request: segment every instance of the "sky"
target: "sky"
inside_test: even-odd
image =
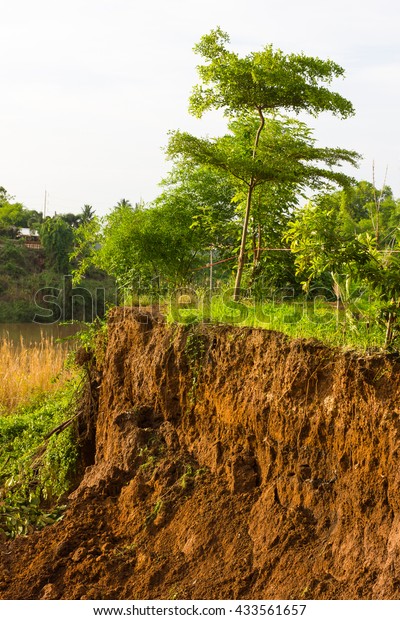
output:
[[[1,18],[0,53],[0,185],[28,208],[42,210],[47,191],[47,213],[79,212],[85,203],[92,205],[98,215],[104,215],[121,199],[150,202],[160,193],[159,183],[170,167],[163,152],[168,140],[168,131],[179,129],[210,136],[223,134],[227,123],[218,113],[208,113],[199,120],[188,115],[188,100],[192,87],[198,82],[196,66],[201,60],[192,50],[202,35],[219,26],[230,35],[232,50],[243,56],[271,44],[287,53],[299,53],[331,59],[345,68],[346,78],[334,83],[334,88],[353,103],[357,113],[352,119],[340,120],[327,114],[306,120],[314,129],[319,146],[340,147],[358,151],[363,157],[359,170],[344,170],[359,179],[374,180],[379,188],[385,180],[400,198],[400,39],[399,34],[400,8],[394,0],[371,1],[273,0],[153,0],[149,2],[134,0],[0,0]]]

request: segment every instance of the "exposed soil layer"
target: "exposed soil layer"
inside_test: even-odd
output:
[[[77,489],[71,495],[64,521],[24,538],[0,544],[0,597],[4,599],[361,599],[400,598],[400,385],[398,360],[382,355],[363,356],[328,348],[315,341],[292,340],[275,332],[219,326],[172,327],[153,317],[119,309],[111,315],[107,350],[101,363],[97,361],[98,403],[92,459]]]

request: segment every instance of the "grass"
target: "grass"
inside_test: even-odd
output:
[[[52,337],[42,338],[40,343],[29,346],[21,339],[16,345],[8,337],[0,344],[0,352],[2,363],[0,370],[0,405],[3,413],[0,417],[0,538],[25,535],[34,530],[53,523],[62,518],[65,507],[64,502],[76,479],[79,455],[78,434],[78,419],[84,412],[81,405],[84,382],[84,372],[71,364],[72,369],[66,369],[65,361],[68,355],[68,347],[63,343],[55,342]],[[94,325],[90,332],[82,332],[79,338],[89,348],[91,334],[93,346],[96,333]]]
[[[70,489],[75,475],[78,451],[74,421],[79,391],[79,378],[75,378],[67,382],[57,391],[37,402],[18,409],[11,415],[0,417],[0,535],[11,537],[27,534],[34,529],[53,523],[62,517],[64,498]]]
[[[0,536],[14,537],[55,522],[62,517],[63,508],[62,499],[68,490],[74,475],[78,455],[73,424],[62,425],[73,415],[77,400],[78,376],[65,368],[68,349],[64,343],[55,342],[53,338],[42,336],[40,343],[28,344],[22,338],[16,343],[9,337],[4,338],[0,344]]]
[[[43,337],[39,343],[27,345],[22,338],[16,343],[7,337],[0,342],[0,414],[10,413],[17,408],[44,394],[48,394],[55,391],[69,375],[68,371],[64,370],[64,366],[68,353],[67,347],[62,343],[55,342],[53,337]]]
[[[236,325],[240,327],[252,327],[278,331],[295,338],[315,338],[329,345],[363,349],[380,348],[384,346],[385,335],[384,330],[375,320],[379,310],[366,299],[359,299],[345,310],[341,309],[338,313],[334,304],[318,299],[308,301],[300,298],[290,301],[275,299],[257,302],[253,299],[244,299],[239,302],[233,302],[230,295],[222,293],[213,294],[210,304],[208,296],[195,295],[192,301],[187,294],[179,300],[170,301],[167,318],[170,323],[194,324],[199,322],[212,324],[219,323]]]

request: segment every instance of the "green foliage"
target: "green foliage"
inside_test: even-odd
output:
[[[0,244],[0,273],[6,275],[17,276],[31,270],[32,262],[30,259],[29,253],[25,246],[21,242],[8,239],[4,239]]]
[[[295,256],[295,262],[298,273],[307,277],[303,284],[305,289],[309,288],[310,282],[324,272],[329,272],[333,274],[353,274],[359,264],[367,263],[368,258],[366,248],[354,234],[345,230],[344,223],[340,213],[330,195],[323,195],[314,202],[310,202],[297,212],[295,219],[288,224],[288,229],[284,236],[291,245],[291,249]]]
[[[287,55],[269,45],[259,52],[253,52],[242,58],[225,47],[229,42],[229,35],[218,28],[201,38],[200,42],[194,47],[194,51],[202,57],[205,63],[197,67],[201,83],[194,88],[190,101],[190,111],[196,116],[201,117],[206,110],[222,108],[227,115],[234,115],[256,109],[267,110],[285,109],[297,112],[304,110],[316,115],[323,111],[329,111],[336,115],[346,118],[354,113],[351,103],[335,92],[329,91],[325,85],[329,85],[333,79],[344,76],[344,69],[334,62],[300,54]]]
[[[191,373],[191,386],[188,394],[191,404],[195,404],[197,388],[202,366],[202,363],[207,350],[207,338],[201,331],[201,327],[192,324],[192,325],[186,339],[185,350],[185,355],[188,361],[189,368]]]
[[[235,196],[237,189],[224,172],[204,165],[189,164],[184,161],[177,161],[171,172],[162,183],[163,191],[155,203],[160,207],[170,205],[178,215],[181,209],[187,209],[189,228],[196,231],[188,241],[194,240],[205,249],[212,245],[221,252],[231,249],[235,244],[237,235],[236,206]]]
[[[73,266],[71,270],[73,276],[74,282],[80,282],[91,267],[99,265],[98,256],[98,247],[101,237],[101,223],[99,218],[94,216],[82,223],[74,232],[73,248],[70,252],[69,259]]]
[[[106,318],[102,319],[97,317],[92,323],[86,323],[83,329],[82,329],[74,336],[74,340],[78,343],[84,353],[83,357],[85,361],[83,365],[94,357],[100,365],[103,362],[108,338],[108,326]],[[76,361],[75,352],[73,352],[73,360]]]
[[[38,274],[42,257],[41,252],[28,250],[21,241],[2,238],[0,242],[0,322],[30,322],[35,314],[34,294],[39,287]]]
[[[180,284],[190,280],[194,269],[202,263],[206,241],[202,229],[192,227],[193,218],[196,213],[196,207],[194,203],[175,200],[175,196],[164,193],[157,200],[154,207],[147,210],[143,230],[143,243],[142,260],[153,267],[153,277],[158,276],[162,273],[171,284]]]
[[[367,181],[360,181],[350,185],[343,190],[331,194],[324,199],[329,199],[332,208],[340,212],[340,216],[345,231],[350,234],[371,233],[377,240],[381,248],[385,247],[398,236],[400,220],[400,206],[399,201],[394,199],[391,188],[385,184],[380,191],[371,183]]]
[[[71,270],[68,255],[72,250],[72,237],[74,229],[82,237],[81,229],[85,228],[73,229],[60,215],[55,218],[47,218],[43,225],[42,241],[46,249],[27,248],[22,239],[14,238],[18,231],[16,226],[12,226],[12,238],[2,236],[3,230],[0,223],[0,322],[31,322],[40,309],[35,302],[42,307],[49,307],[44,300],[44,295],[50,295],[61,308],[63,301],[62,295],[65,282],[61,275]],[[103,311],[103,296],[108,303],[115,303],[116,297],[115,283],[102,272],[92,268],[87,271],[87,277],[84,284],[88,292],[87,299],[91,295],[98,302],[96,308],[101,315]],[[77,295],[74,299],[74,319],[84,317],[84,301]],[[90,205],[85,205],[84,210],[89,221],[86,225],[89,229],[89,233],[93,233],[94,224],[90,219],[94,213]],[[6,195],[5,189],[0,195],[0,212]],[[81,260],[87,260],[85,253],[91,247],[88,242]],[[50,317],[50,322],[57,319],[58,317]],[[28,224],[25,220],[21,224]]]
[[[79,215],[79,221],[80,225],[86,224],[93,220],[95,216],[95,212],[92,206],[88,204],[85,204],[82,209],[80,214]]]
[[[386,329],[385,344],[386,348],[392,348],[400,336],[400,245],[396,244],[383,250],[379,250],[379,240],[367,233],[357,237],[367,249],[369,260],[365,264],[359,265],[358,276],[361,282],[368,286],[374,295],[379,301],[379,310],[376,316],[377,321],[384,325]]]
[[[207,343],[206,336],[200,332],[199,332],[197,328],[192,328],[190,332],[188,333],[185,346],[185,354],[189,362],[189,366],[193,372],[200,366],[205,353],[207,349]]]
[[[147,208],[139,203],[134,207],[122,202],[107,216],[101,222],[95,218],[88,224],[79,228],[75,235],[75,248],[70,257],[78,263],[74,273],[75,280],[80,280],[91,265],[102,269],[115,278],[120,286],[134,288],[140,285],[157,288],[160,275],[174,285],[189,280],[194,269],[205,260],[204,245],[207,249],[207,235],[200,226],[193,226],[195,215],[203,215],[195,201],[185,200],[185,189],[176,186],[163,192],[152,207]]]
[[[0,323],[27,323],[31,321],[35,315],[37,308],[31,300],[21,299],[13,299],[15,300],[1,301],[0,299]]]
[[[23,205],[19,203],[10,204],[4,201],[0,206],[0,222],[2,226],[13,226],[17,227],[21,225],[20,223],[23,219]]]
[[[41,242],[44,248],[48,264],[54,268],[58,273],[67,273],[69,269],[69,255],[72,251],[73,245],[73,232],[71,226],[60,216],[56,216],[52,218],[46,218],[39,230]]]
[[[27,209],[20,203],[13,202],[13,197],[9,195],[5,189],[1,186],[0,191],[0,231],[5,232],[13,228],[16,230],[21,227],[36,228],[42,217],[41,213],[34,210]]]
[[[370,218],[372,231],[358,234],[350,229],[342,211],[338,207],[337,195],[320,196],[314,203],[310,203],[300,210],[294,222],[290,224],[286,236],[296,257],[295,262],[299,273],[305,275],[304,287],[308,288],[312,279],[326,272],[331,272],[333,282],[337,288],[337,296],[346,302],[346,292],[349,288],[351,279],[365,286],[379,303],[379,310],[375,320],[386,325],[385,345],[389,348],[400,335],[400,262],[398,254],[400,247],[393,235],[386,235],[386,248],[379,233],[379,219]],[[380,204],[375,202],[375,215],[379,218]],[[365,185],[359,189],[365,190]]]
[[[229,175],[231,181],[237,189],[242,191],[250,186],[255,187],[269,183],[282,184],[298,191],[307,187],[318,189],[323,185],[323,179],[343,185],[350,180],[344,174],[332,171],[331,167],[344,161],[355,165],[359,156],[355,152],[342,149],[316,148],[310,129],[303,123],[291,118],[272,116],[267,118],[259,137],[257,147],[257,156],[253,158],[254,140],[259,124],[259,119],[252,114],[248,116],[233,120],[228,125],[229,133],[222,137],[213,139],[202,139],[184,132],[172,132],[167,150],[168,157],[177,160],[210,166],[223,171]],[[316,162],[324,162],[328,167],[319,167]]]
[[[70,228],[75,229],[79,226],[80,222],[80,216],[76,214],[72,213],[67,213],[63,214],[60,214],[56,216],[54,216],[68,224]]]
[[[198,480],[202,477],[208,472],[207,468],[197,468],[193,465],[189,463],[184,466],[184,472],[180,478],[179,483],[182,489],[186,490],[192,487],[196,480]]]
[[[97,265],[116,278],[119,284],[127,285],[152,275],[152,265],[148,262],[141,261],[141,257],[144,246],[144,240],[146,236],[146,213],[144,208],[134,208],[127,204],[120,204],[104,219],[102,231],[99,241],[100,245],[97,255]]]
[[[21,534],[26,534],[34,528],[52,523],[60,517],[63,499],[70,489],[75,475],[78,453],[74,424],[65,422],[73,420],[79,389],[78,381],[74,380],[59,391],[16,412],[12,415],[0,417],[0,531],[11,537]]]
[[[51,323],[56,317],[51,317],[48,309],[53,307],[44,300],[44,295],[50,295],[54,302],[62,307],[65,282],[63,276],[50,270],[44,270],[38,273],[32,273],[33,269],[40,268],[34,262],[36,251],[28,250],[30,261],[26,269],[16,267],[11,262],[9,271],[6,264],[0,264],[0,323],[9,322],[31,322],[36,315],[42,317],[42,321],[46,323],[45,317],[49,315]],[[115,282],[103,273],[96,272],[92,269],[89,277],[85,278],[83,285],[87,292],[87,297],[91,296],[96,302],[96,310],[102,315],[104,297],[106,305],[115,305],[117,296]],[[88,313],[85,314],[85,300],[76,295],[73,301],[73,312],[74,320],[88,320]],[[5,273],[1,273],[3,266]]]

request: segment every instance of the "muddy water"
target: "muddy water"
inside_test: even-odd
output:
[[[23,342],[25,346],[37,343],[43,339],[53,338],[54,342],[67,338],[77,333],[82,327],[80,323],[68,324],[51,324],[47,325],[31,323],[4,323],[0,324],[0,342],[5,339],[10,339],[17,345]],[[66,345],[72,341],[66,340]]]

